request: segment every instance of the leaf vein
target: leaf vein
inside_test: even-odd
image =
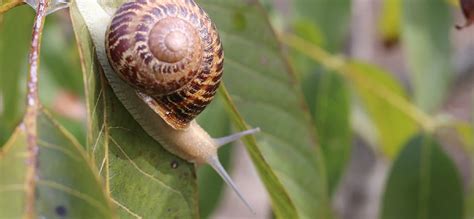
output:
[[[152,175],[141,169],[128,155],[118,143],[111,135],[110,137],[111,141],[112,141],[126,158],[132,165],[135,169],[137,169],[140,173],[158,183],[164,187],[170,190],[179,194],[180,194],[180,192],[170,187]]]
[[[52,143],[50,143],[44,140],[39,139],[38,141],[38,145],[43,147],[59,151],[63,153],[73,159],[77,161],[78,161],[82,160],[78,157],[73,154],[75,153],[67,149],[60,146],[56,145]]]
[[[111,198],[111,201],[118,205],[119,207],[123,209],[128,213],[138,219],[142,219],[143,217],[135,213],[131,210],[113,198]]]
[[[101,205],[99,201],[96,200],[88,195],[76,190],[66,186],[53,181],[45,180],[39,180],[37,181],[38,185],[41,185],[64,192],[84,201],[85,202],[101,211],[104,215],[108,215],[108,209]]]
[[[9,185],[0,185],[0,193],[4,192],[21,191],[25,191],[25,184],[11,184]]]

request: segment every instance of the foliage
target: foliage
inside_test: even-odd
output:
[[[379,159],[391,165],[381,201],[380,218],[471,218],[474,214],[474,183],[470,180],[462,181],[459,167],[445,150],[450,147],[439,133],[445,130],[455,131],[470,159],[474,158],[474,131],[469,123],[437,115],[456,80],[450,34],[453,26],[451,12],[454,5],[445,0],[385,0],[378,26],[382,43],[387,46],[403,47],[412,90],[408,90],[389,70],[368,62],[344,56],[350,35],[352,0],[302,0],[288,1],[288,20],[278,11],[274,1],[210,0],[195,0],[215,22],[225,49],[225,75],[215,100],[197,120],[213,137],[225,136],[232,131],[260,127],[263,132],[242,139],[270,199],[273,213],[277,218],[339,218],[332,205],[350,159],[354,136],[359,136],[373,147]],[[207,166],[199,168],[167,151],[148,135],[117,98],[108,83],[98,60],[91,35],[75,1],[67,9],[48,15],[43,30],[44,15],[59,8],[60,1],[36,0],[30,2],[52,4],[44,10],[38,6],[37,14],[21,1],[9,0],[0,2],[0,146],[0,204],[0,218],[65,218],[207,218],[213,213],[220,202],[224,186],[218,175]],[[102,7],[113,12],[124,0],[100,0]],[[224,148],[219,154],[226,168],[230,168],[231,148]],[[148,119],[158,118],[151,111],[142,115]],[[365,120],[354,112],[360,108],[366,116]],[[30,36],[32,24],[37,32]],[[35,80],[39,70],[39,83]]]

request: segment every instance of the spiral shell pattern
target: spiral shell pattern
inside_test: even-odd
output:
[[[223,50],[219,36],[214,25],[205,11],[192,0],[136,0],[124,4],[115,12],[106,34],[106,49],[109,62],[119,77],[136,89],[139,96],[172,127],[176,129],[184,129],[212,100],[219,85],[223,70]]]

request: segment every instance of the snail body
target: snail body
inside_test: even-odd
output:
[[[85,21],[94,43],[98,59],[115,94],[125,107],[146,132],[170,152],[190,162],[197,164],[206,163],[213,167],[249,208],[251,208],[218,160],[217,151],[220,146],[239,139],[240,137],[258,132],[258,128],[215,139],[199,126],[194,119],[213,99],[222,77],[224,57],[221,42],[215,26],[206,13],[192,0],[136,0],[125,3],[116,10],[112,17],[95,1],[85,0],[76,0],[76,4]]]

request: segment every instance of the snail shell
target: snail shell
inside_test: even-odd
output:
[[[219,85],[223,70],[223,50],[219,36],[214,25],[204,10],[191,0],[138,0],[123,4],[115,13],[106,33],[105,47],[109,62],[113,69],[126,83],[135,88],[140,97],[173,128],[178,129],[187,128],[192,120],[211,102]]]

